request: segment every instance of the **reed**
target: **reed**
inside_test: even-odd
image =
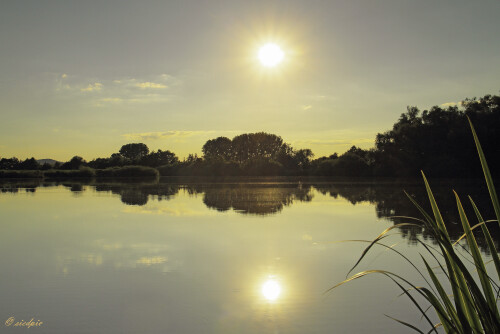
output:
[[[0,170],[0,178],[43,178],[43,174],[41,171],[37,170]]]
[[[425,218],[420,220],[430,232],[437,243],[438,247],[431,247],[421,240],[417,240],[425,250],[427,256],[420,255],[426,270],[421,270],[402,253],[380,241],[387,237],[392,229],[405,225],[418,225],[414,223],[405,223],[392,226],[384,231],[366,247],[348,275],[355,269],[373,246],[378,245],[385,247],[395,252],[414,267],[427,283],[427,287],[417,286],[410,281],[395,273],[383,270],[365,270],[350,277],[325,291],[328,292],[346,283],[371,274],[381,274],[391,279],[418,310],[429,326],[426,332],[438,333],[437,329],[442,328],[447,333],[479,333],[483,334],[500,333],[500,317],[498,304],[500,292],[500,288],[494,280],[500,281],[500,260],[492,238],[487,227],[487,223],[500,223],[500,206],[491,175],[481,146],[474,128],[469,118],[469,123],[471,128],[493,207],[496,215],[496,220],[485,221],[471,197],[468,198],[474,210],[476,223],[472,227],[469,218],[464,211],[460,197],[454,192],[458,212],[464,232],[463,236],[454,242],[449,237],[444,220],[425,175],[422,173],[423,179],[432,211],[429,215],[411,196],[407,195]],[[493,260],[495,270],[488,271],[473,233],[480,229],[484,235]],[[462,239],[466,240],[469,250],[466,258],[456,250]],[[427,315],[429,307],[434,310],[440,322],[435,325]],[[425,333],[415,325],[390,317],[396,321],[420,333]],[[465,265],[464,261],[470,261],[474,266],[473,271]],[[444,278],[438,278],[438,272],[444,272]]]
[[[159,174],[158,170],[154,168],[150,167],[140,166],[126,166],[122,167],[114,167],[103,169],[96,170],[96,177],[101,178],[158,178]]]
[[[44,171],[43,175],[44,175],[45,178],[50,179],[57,179],[80,178],[91,178],[95,176],[95,170],[91,168],[87,167],[81,167],[80,169],[76,170],[59,170],[53,169]]]

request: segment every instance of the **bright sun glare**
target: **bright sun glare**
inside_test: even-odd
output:
[[[275,301],[279,296],[281,292],[281,287],[279,283],[276,280],[272,279],[268,279],[262,286],[262,293],[265,298],[270,301]]]
[[[267,43],[260,48],[258,54],[258,58],[262,64],[267,67],[274,67],[282,61],[284,57],[284,53],[282,49],[277,45],[273,43]]]

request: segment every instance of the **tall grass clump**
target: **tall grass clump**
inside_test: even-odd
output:
[[[43,174],[42,171],[36,170],[0,170],[0,178],[43,178]]]
[[[428,214],[413,198],[406,194],[424,217],[422,221],[437,243],[438,247],[431,247],[421,240],[417,240],[425,249],[427,257],[421,256],[425,269],[421,271],[403,254],[391,247],[380,242],[387,237],[390,230],[405,225],[417,225],[413,223],[403,223],[392,226],[384,231],[369,244],[348,274],[354,270],[372,247],[378,244],[395,252],[411,264],[427,283],[427,287],[416,286],[410,281],[395,273],[383,270],[371,270],[363,271],[330,288],[327,292],[343,284],[370,274],[381,274],[392,280],[413,303],[429,326],[428,332],[437,332],[437,327],[442,327],[446,333],[480,333],[485,334],[500,333],[500,317],[498,304],[500,292],[500,288],[494,280],[500,281],[500,262],[497,249],[485,223],[500,224],[500,205],[489,169],[479,141],[473,126],[469,121],[490,196],[497,220],[485,221],[471,197],[468,198],[475,213],[475,224],[471,226],[471,220],[465,213],[459,195],[454,192],[457,208],[464,233],[458,241],[453,242],[449,236],[442,216],[425,175],[422,173],[432,212]],[[482,231],[493,260],[495,270],[488,272],[474,235],[477,229]],[[468,258],[458,253],[456,249],[461,239],[465,239],[468,246]],[[440,322],[434,325],[427,313],[428,308],[433,309]],[[425,333],[415,326],[404,321],[392,318],[398,322],[420,333]],[[474,264],[473,271],[465,265],[467,261]]]
[[[91,168],[87,167],[81,167],[80,169],[74,170],[57,170],[53,169],[44,171],[44,178],[55,179],[79,178],[91,178],[95,176],[95,170]]]
[[[156,178],[160,175],[157,169],[151,167],[139,166],[125,166],[123,167],[114,167],[102,169],[96,171],[96,176],[104,178]]]

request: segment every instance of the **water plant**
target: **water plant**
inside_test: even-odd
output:
[[[388,237],[391,230],[406,225],[418,225],[413,222],[394,225],[384,231],[365,248],[360,257],[348,273],[348,276],[359,264],[373,246],[382,246],[395,252],[411,265],[427,283],[427,287],[417,286],[410,281],[395,273],[383,270],[366,270],[349,277],[326,291],[329,292],[341,285],[370,274],[382,274],[394,282],[416,307],[430,327],[427,333],[436,332],[442,328],[447,333],[458,333],[462,334],[473,333],[500,333],[500,317],[498,304],[500,292],[500,261],[497,250],[486,223],[500,223],[500,206],[493,181],[482,148],[470,118],[469,122],[496,217],[496,220],[485,221],[473,200],[469,198],[478,223],[472,226],[465,212],[459,196],[454,192],[460,219],[464,232],[463,236],[456,241],[450,240],[445,223],[425,175],[422,174],[430,205],[432,209],[432,214],[428,214],[409,194],[408,197],[423,215],[423,219],[407,218],[420,221],[431,234],[439,247],[431,246],[421,240],[417,240],[426,251],[427,257],[421,256],[425,269],[420,270],[417,265],[396,249],[381,242],[384,238]],[[494,270],[488,270],[473,233],[479,230],[483,233],[494,264]],[[463,238],[468,244],[467,257],[457,251]],[[420,333],[425,333],[415,325],[390,317],[394,320]],[[440,322],[435,325],[428,314],[428,309],[433,309]],[[438,278],[440,272],[444,273],[444,278]]]

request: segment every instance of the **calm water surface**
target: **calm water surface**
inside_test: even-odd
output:
[[[353,239],[372,239],[399,220],[388,218],[395,215],[419,216],[403,193],[403,188],[423,202],[423,188],[419,185],[392,183],[263,182],[243,183],[189,183],[168,181],[163,182],[109,183],[2,183],[0,197],[2,232],[0,236],[0,332],[35,333],[404,333],[409,331],[383,315],[387,314],[427,328],[417,312],[390,281],[382,277],[370,276],[340,287],[328,294],[322,294],[331,286],[343,280],[367,244],[337,241]],[[395,255],[380,248],[373,251],[353,273],[367,269],[388,269],[421,283],[414,271]],[[400,229],[386,242],[417,261],[422,248],[415,242],[415,238],[428,239],[423,228]],[[437,195],[450,219],[449,230],[456,238],[460,233],[450,188],[436,186]],[[35,328],[7,328],[4,323],[10,317],[20,320],[41,320],[44,324]],[[463,187],[464,194],[481,194],[485,190],[469,184]],[[488,204],[483,193],[478,201]]]

